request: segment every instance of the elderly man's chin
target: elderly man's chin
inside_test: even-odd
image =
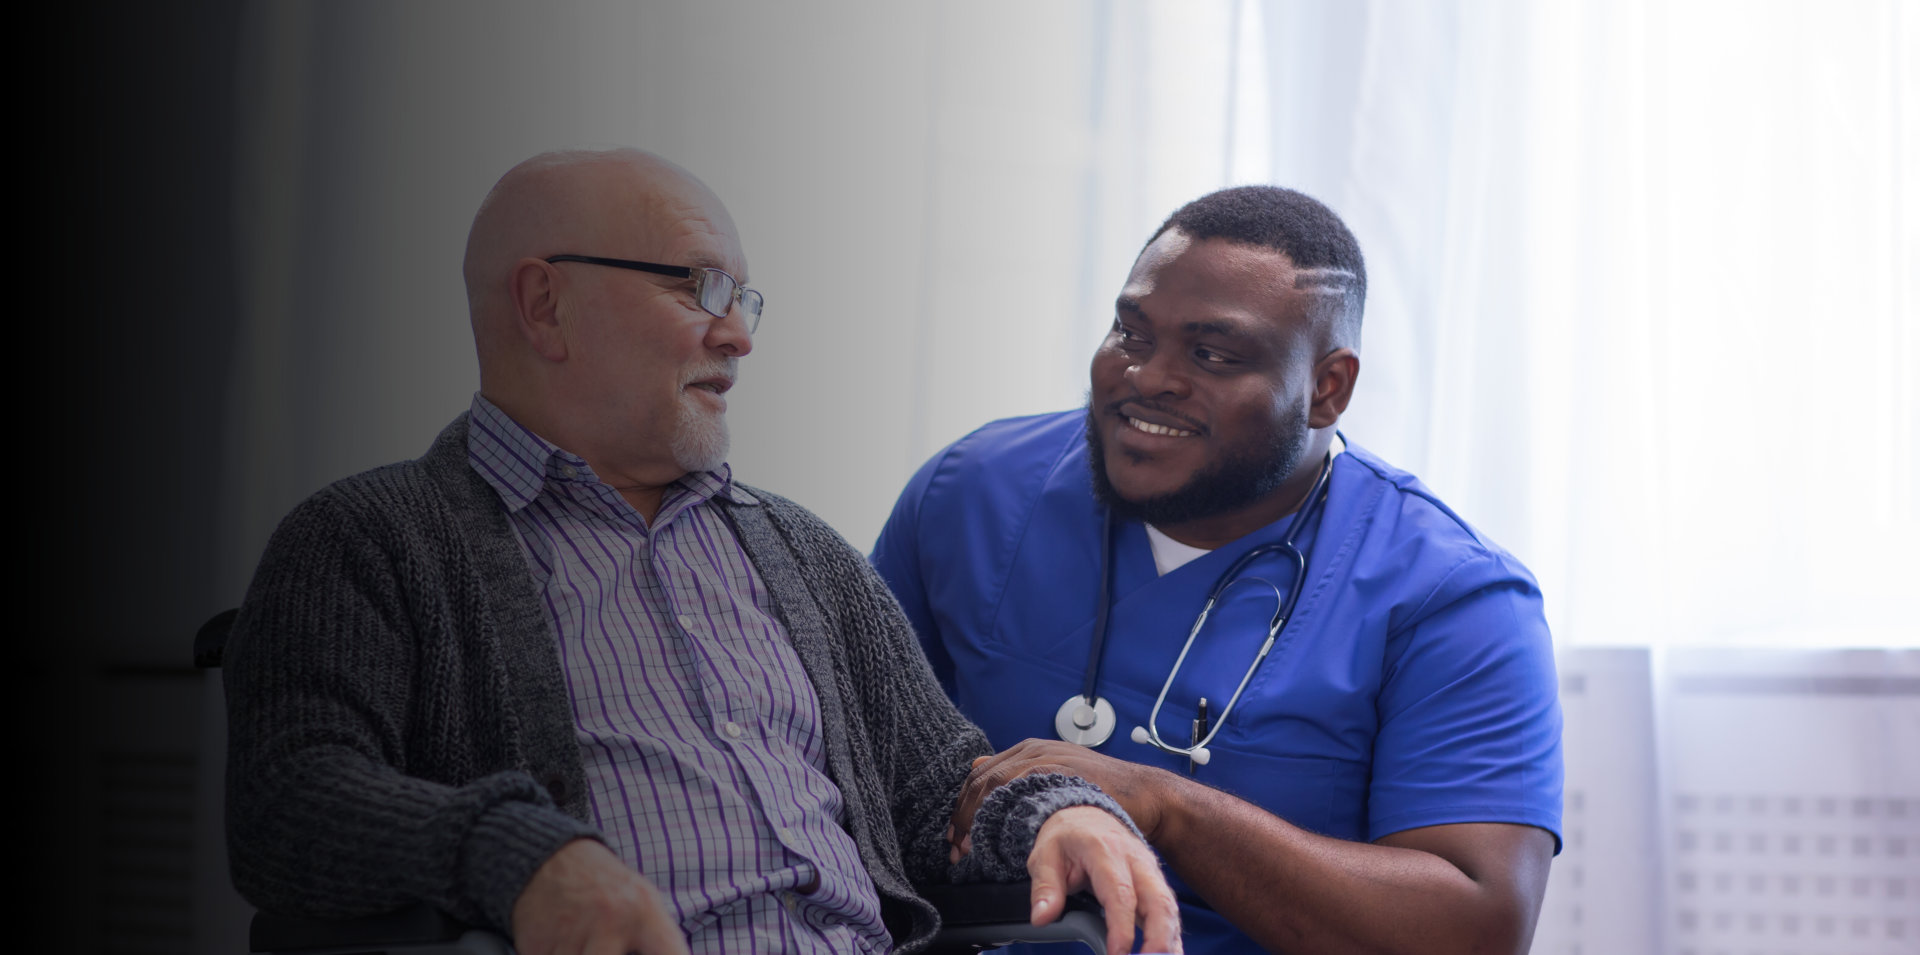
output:
[[[671,447],[675,462],[689,472],[715,471],[724,464],[729,448],[729,437],[724,413],[694,406],[691,402],[683,401],[678,408],[676,425]]]

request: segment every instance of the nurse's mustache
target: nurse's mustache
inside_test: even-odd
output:
[[[1202,434],[1208,433],[1206,426],[1190,417],[1143,398],[1127,398],[1110,403],[1106,409],[1108,413],[1120,416],[1141,417],[1137,414],[1127,415],[1127,409],[1131,408],[1149,412],[1160,417],[1175,420],[1183,423],[1187,429]]]

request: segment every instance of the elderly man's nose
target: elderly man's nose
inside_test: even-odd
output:
[[[743,357],[752,350],[752,333],[748,330],[752,317],[737,299],[731,305],[725,317],[715,319],[709,327],[706,343],[709,347],[734,357]]]

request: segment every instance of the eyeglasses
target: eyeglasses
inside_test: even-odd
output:
[[[548,263],[575,262],[620,268],[694,280],[696,297],[702,309],[719,318],[726,318],[736,300],[745,314],[745,323],[750,334],[756,331],[764,305],[764,297],[758,291],[740,284],[728,273],[717,268],[675,266],[613,258],[570,254],[563,254],[545,258]]]

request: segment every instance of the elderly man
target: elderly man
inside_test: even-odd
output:
[[[1151,853],[1110,800],[1085,781],[1054,775],[997,789],[970,825],[972,852],[954,863],[945,830],[970,762],[991,750],[943,698],[894,603],[863,558],[803,508],[730,479],[725,400],[761,310],[732,221],[716,197],[689,174],[647,153],[543,154],[509,171],[486,198],[472,227],[464,266],[482,390],[422,458],[345,479],[302,503],[274,534],[235,624],[226,662],[230,712],[229,829],[235,884],[266,909],[350,917],[421,901],[511,934],[521,954],[707,951],[877,952],[923,944],[937,921],[915,883],[1032,876],[1035,921],[1057,918],[1067,892],[1089,885],[1109,910],[1112,952],[1129,949],[1137,917],[1151,948],[1178,946],[1176,909]]]
[[[1177,211],[1142,250],[1117,300],[1113,327],[1093,358],[1087,410],[992,423],[938,455],[913,479],[883,531],[873,558],[914,622],[944,683],[1005,754],[981,763],[957,817],[963,823],[980,792],[1029,772],[1065,772],[1092,780],[1121,801],[1173,870],[1189,952],[1525,952],[1557,842],[1561,777],[1557,688],[1539,591],[1524,567],[1465,523],[1414,478],[1335,434],[1356,382],[1365,272],[1357,241],[1329,209],[1296,191],[1248,186],[1209,195]]]

